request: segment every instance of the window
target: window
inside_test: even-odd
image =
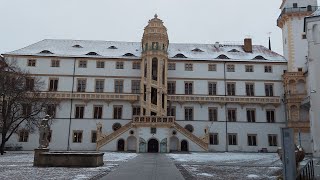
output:
[[[176,64],[174,63],[168,63],[168,70],[175,70],[176,68]]]
[[[277,146],[278,142],[277,144],[277,135],[275,134],[268,134],[268,140],[269,146]]]
[[[29,104],[22,104],[22,115],[25,117],[29,117],[27,116],[31,115],[32,111],[32,106]]]
[[[133,116],[138,115],[139,117],[140,113],[140,106],[133,106],[132,109],[132,114]]]
[[[247,109],[247,122],[255,122],[255,118],[256,120],[255,115],[255,109]]]
[[[245,72],[254,72],[254,70],[253,65],[246,65],[245,68]]]
[[[140,93],[140,80],[132,80],[131,83],[131,89],[132,93],[136,94]]]
[[[267,73],[272,73],[272,66],[264,66],[264,72]]]
[[[86,88],[86,79],[78,79],[77,88],[77,92],[85,92]]]
[[[48,104],[46,108],[46,114],[50,116],[51,118],[55,118],[56,110],[56,105],[54,104]]]
[[[219,144],[218,133],[212,133],[210,134],[209,135],[209,141],[210,145],[218,145]]]
[[[114,106],[113,109],[113,118],[116,119],[122,119],[122,106]]]
[[[79,62],[79,66],[77,67],[82,68],[87,68],[87,61],[85,60],[80,60]]]
[[[142,63],[138,62],[133,62],[132,65],[132,69],[140,69],[141,64],[140,66],[140,64]]]
[[[208,94],[211,95],[216,95],[216,82],[208,82]]]
[[[268,123],[274,123],[275,121],[275,110],[266,110],[266,119]]]
[[[123,126],[119,123],[115,123],[112,125],[112,129],[115,131],[116,131],[122,127]]]
[[[235,94],[235,85],[237,84],[233,83],[227,83],[227,95],[232,96],[236,95]]]
[[[58,79],[50,79],[49,86],[49,91],[57,91],[58,89]]]
[[[254,84],[252,83],[247,83],[246,86],[246,95],[249,96],[254,96]]]
[[[193,71],[193,64],[189,63],[185,63],[185,71]]]
[[[208,71],[216,71],[216,64],[208,64]]]
[[[227,110],[228,114],[227,115],[229,123],[230,122],[236,122],[237,121],[236,110],[237,109],[229,109]]]
[[[156,128],[155,127],[151,127],[150,130],[151,135],[152,134],[156,134]]]
[[[185,120],[193,120],[193,108],[191,107],[185,107]]]
[[[32,78],[26,78],[25,84],[26,82],[25,86],[26,84],[26,90],[29,91],[33,91],[34,89],[34,79]]]
[[[248,146],[257,146],[257,135],[255,134],[248,134],[247,138],[248,136]]]
[[[218,121],[217,108],[213,107],[209,107],[208,110],[208,115],[209,121]]]
[[[170,94],[175,94],[176,88],[176,82],[174,81],[169,81],[167,84],[167,93]]]
[[[51,67],[60,67],[60,60],[51,60]]]
[[[34,59],[28,59],[28,64],[26,64],[30,67],[35,67],[36,65],[36,60]]]
[[[303,68],[298,68],[298,72],[302,72],[303,70]]]
[[[228,134],[228,144],[231,145],[237,145],[237,134]]]
[[[176,107],[174,106],[168,106],[167,109],[167,116],[176,116]]]
[[[91,143],[96,143],[97,137],[97,131],[96,130],[92,130],[91,133]]]
[[[227,72],[235,72],[235,66],[233,65],[227,65]]]
[[[114,81],[115,87],[114,85],[115,91],[115,93],[123,93],[123,80],[116,80]]]
[[[120,61],[116,62],[116,69],[124,69],[124,62]]]
[[[293,3],[293,8],[297,8],[298,6],[298,4],[297,3]]]
[[[100,93],[104,91],[104,80],[100,79],[96,79],[95,82],[95,92],[96,92]]]
[[[82,141],[82,137],[83,133],[82,130],[74,130],[73,133],[73,143],[81,143]]]
[[[265,84],[265,92],[266,96],[273,96],[273,84]]]
[[[187,124],[184,128],[187,130],[192,133],[194,130],[193,126],[191,124]]]
[[[103,106],[94,106],[94,114],[93,118],[96,119],[102,119]]]
[[[307,39],[307,38],[306,34],[302,34],[302,39]]]
[[[96,61],[96,68],[104,68],[105,66],[105,62],[103,61]]]
[[[84,106],[80,105],[76,105],[75,118],[78,119],[83,119],[84,117]]]
[[[28,142],[29,132],[26,130],[23,130],[19,131],[19,142]]]
[[[193,94],[193,82],[185,82],[185,94],[189,95],[192,94]]]

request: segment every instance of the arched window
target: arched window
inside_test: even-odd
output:
[[[115,131],[121,128],[121,124],[119,123],[114,123],[112,127],[113,130]]]
[[[131,53],[127,53],[122,56],[131,57],[135,57],[135,55]]]
[[[198,48],[196,48],[191,51],[195,52],[204,52],[204,51]]]
[[[313,39],[315,43],[320,43],[320,36],[319,27],[316,23],[315,25],[313,25],[312,31]]]
[[[119,49],[117,47],[112,45],[113,46],[108,47],[108,49]]]
[[[75,45],[74,45],[71,47],[78,48],[83,48],[81,45],[77,44]]]
[[[216,59],[231,59],[229,57],[223,54],[219,55]]]
[[[179,53],[174,56],[172,57],[175,58],[188,58],[183,54]]]
[[[100,56],[98,53],[94,52],[90,52],[85,55],[97,56]]]
[[[50,51],[48,50],[44,50],[38,53],[42,54],[54,54]]]
[[[185,127],[185,129],[186,129],[190,132],[192,133],[194,130],[193,126],[189,124],[188,123]]]
[[[233,49],[229,51],[227,52],[240,52],[240,51],[236,49]]]

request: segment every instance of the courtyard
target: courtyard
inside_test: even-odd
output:
[[[161,154],[175,165],[185,179],[189,180],[194,179],[261,179],[275,179],[281,172],[282,164],[278,157],[278,155],[274,153],[187,153],[185,154]],[[104,159],[104,165],[96,168],[71,168],[53,167],[43,168],[33,167],[33,151],[11,151],[0,157],[0,179],[10,179],[14,180],[27,179],[49,179],[53,180],[58,179],[71,179],[75,180],[84,179],[98,179],[102,178],[111,172],[116,171],[119,166],[123,165],[139,156],[148,156],[145,154],[110,152],[105,152]],[[129,172],[133,174],[137,172]]]

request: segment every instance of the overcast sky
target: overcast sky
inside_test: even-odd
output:
[[[222,43],[227,42],[242,42],[244,38],[249,36],[253,39],[253,43],[268,46],[268,32],[272,32],[271,37],[273,50],[282,54],[282,42],[281,29],[276,26],[276,21],[280,13],[279,8],[282,0],[0,0],[0,54],[21,48],[44,39],[68,39],[122,41],[129,41],[140,42],[144,28],[149,20],[157,13],[164,23],[168,30],[169,38],[170,42],[181,43],[214,43],[217,41]]]

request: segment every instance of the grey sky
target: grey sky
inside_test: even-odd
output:
[[[268,32],[272,32],[271,36],[273,50],[282,54],[282,42],[281,29],[276,26],[276,21],[280,13],[279,8],[282,0],[45,0],[0,0],[0,53],[15,50],[44,39],[70,39],[93,40],[134,41],[138,42],[142,39],[143,29],[156,12],[164,22],[168,30],[170,42],[199,43],[209,43],[235,41],[239,42],[249,35],[253,39],[253,43],[268,46]]]

